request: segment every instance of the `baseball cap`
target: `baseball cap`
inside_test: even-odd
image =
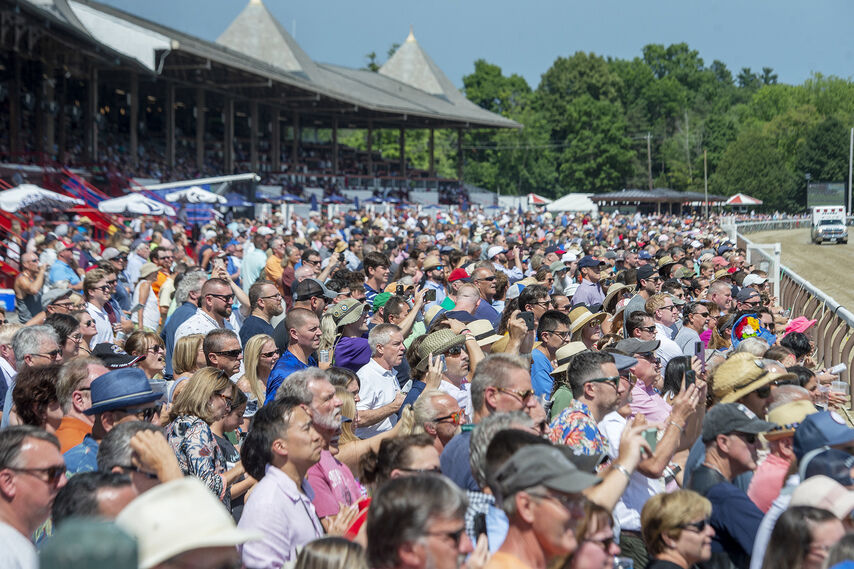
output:
[[[62,300],[70,296],[74,292],[70,289],[64,288],[54,288],[43,294],[41,300],[42,308],[45,309],[50,305],[60,300]]]
[[[555,261],[549,265],[549,269],[552,274],[568,269],[567,265],[562,261]]]
[[[651,260],[652,258],[651,254],[647,251],[646,250],[642,250],[638,252],[638,259],[643,260]]]
[[[322,283],[318,280],[313,278],[305,278],[295,286],[293,296],[294,301],[302,301],[307,300],[313,297],[324,297],[328,299],[333,300],[340,294],[329,289]]]
[[[744,302],[749,300],[752,298],[756,298],[760,297],[760,293],[754,289],[745,287],[740,290],[736,296],[736,300],[740,302]]]
[[[107,368],[115,370],[132,366],[146,357],[144,356],[135,356],[128,354],[120,347],[111,343],[106,342],[97,344],[92,351],[92,355],[102,361]]]
[[[850,428],[842,417],[834,411],[822,411],[808,416],[800,423],[795,432],[793,449],[798,460],[802,459],[809,451],[825,446],[834,446],[854,441],[854,429]]]
[[[497,255],[506,252],[506,251],[507,250],[500,246],[492,246],[488,249],[487,254],[487,259],[491,259]]]
[[[637,270],[637,277],[638,281],[643,280],[647,280],[657,273],[657,268],[649,264],[641,266]]]
[[[799,465],[799,471],[802,481],[817,475],[826,476],[845,486],[854,486],[854,480],[851,476],[851,471],[854,466],[854,455],[844,451],[827,447],[822,447],[804,456]]]
[[[384,306],[392,296],[392,294],[388,292],[383,292],[376,295],[373,300],[372,306],[374,311],[375,311]]]
[[[102,568],[119,569],[138,569],[138,550],[136,539],[110,521],[102,519],[78,517],[73,519],[73,523],[62,523],[39,551],[39,566],[43,569],[98,569]]]
[[[854,509],[854,493],[838,482],[826,476],[818,475],[809,478],[800,483],[792,494],[790,506],[810,506],[824,509],[831,512],[839,519],[846,519]]]
[[[737,432],[751,434],[759,434],[773,429],[776,425],[760,419],[743,404],[735,403],[721,403],[711,407],[705,416],[702,427],[702,442],[707,443],[715,439],[717,435]]]
[[[744,279],[742,284],[746,287],[757,284],[761,284],[766,283],[768,279],[756,274],[748,274]]]
[[[538,486],[542,486],[555,491],[565,493],[580,493],[585,489],[598,483],[602,479],[589,473],[580,471],[559,449],[551,445],[539,444],[521,448],[497,470],[492,480],[491,487],[497,496],[499,503],[505,498],[523,490]]]
[[[113,247],[108,247],[103,251],[101,256],[103,260],[111,260],[118,257],[122,254],[117,248]]]
[[[586,255],[579,260],[577,265],[579,269],[583,268],[587,268],[598,267],[604,264],[604,261],[597,259],[590,255]]]
[[[465,269],[461,268],[457,268],[452,271],[448,277],[448,282],[453,282],[458,280],[462,280],[464,282],[469,282],[470,276]]]
[[[642,341],[637,338],[628,338],[620,341],[614,346],[615,349],[626,354],[631,354],[652,353],[661,345],[659,340]]]
[[[554,253],[558,255],[562,255],[566,252],[560,246],[554,245],[555,246],[550,246],[545,249],[545,253],[547,254]]]

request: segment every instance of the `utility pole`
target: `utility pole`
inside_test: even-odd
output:
[[[705,217],[707,220],[709,216],[708,203],[708,179],[707,156],[707,151],[708,150],[704,149],[704,203]]]
[[[647,141],[647,146],[648,168],[648,179],[649,191],[653,190],[653,183],[651,169],[651,134],[652,133],[648,132],[646,137]]]

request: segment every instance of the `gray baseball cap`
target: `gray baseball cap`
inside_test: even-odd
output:
[[[702,441],[707,443],[715,439],[717,435],[737,432],[749,434],[758,434],[769,431],[777,427],[775,423],[762,420],[741,403],[718,403],[709,409],[705,416],[702,427]]]
[[[498,469],[493,478],[492,488],[500,500],[517,492],[540,485],[555,491],[565,493],[578,493],[600,482],[600,478],[589,473],[580,471],[559,449],[551,445],[536,444],[520,449]]]
[[[654,352],[660,346],[660,341],[658,340],[643,341],[636,338],[627,338],[617,343],[613,348],[626,354],[638,354]]]
[[[73,291],[67,288],[53,288],[42,295],[41,301],[43,310],[45,309],[50,305],[71,295]]]

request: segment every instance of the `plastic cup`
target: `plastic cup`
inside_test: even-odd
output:
[[[849,395],[849,385],[846,381],[831,381],[830,388],[831,392],[838,393],[845,395]]]
[[[633,559],[628,557],[614,557],[613,569],[633,569]]]

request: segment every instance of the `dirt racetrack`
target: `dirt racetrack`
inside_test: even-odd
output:
[[[749,234],[745,236],[755,243],[771,243],[780,242],[782,247],[782,264],[787,266],[832,297],[848,310],[854,311],[854,244],[829,244],[815,245],[810,242],[810,229],[803,229],[771,231]]]

